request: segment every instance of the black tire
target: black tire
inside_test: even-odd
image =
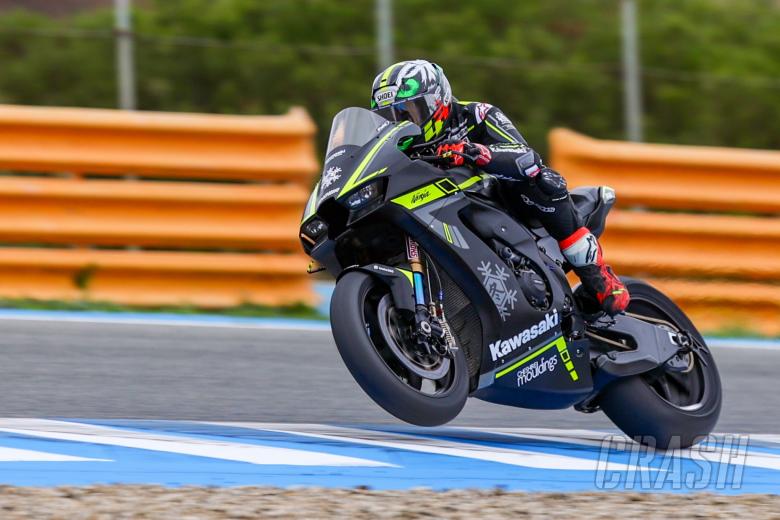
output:
[[[701,350],[701,358],[694,356],[695,361],[688,373],[666,371],[661,368],[649,373],[618,380],[605,388],[600,398],[600,406],[609,418],[628,436],[641,443],[663,450],[688,447],[702,440],[713,430],[718,419],[722,401],[722,389],[717,367],[709,349],[705,348]],[[636,279],[622,278],[630,293],[631,299],[627,312],[666,320],[681,330],[685,330],[702,345],[705,345],[703,338],[690,320],[672,300],[647,283]]]
[[[461,349],[455,350],[447,376],[447,387],[437,394],[427,394],[411,386],[420,381],[412,376],[406,382],[390,367],[380,352],[382,345],[375,335],[372,340],[371,326],[378,309],[377,300],[388,292],[387,287],[367,273],[355,271],[346,274],[338,281],[331,300],[331,323],[333,336],[342,359],[354,378],[368,396],[389,413],[406,422],[422,426],[437,426],[448,422],[459,414],[467,400],[469,383],[465,357]]]

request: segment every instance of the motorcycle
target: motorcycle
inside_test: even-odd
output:
[[[715,361],[696,327],[672,300],[641,279],[622,278],[632,297],[627,311],[612,318],[589,310],[581,287],[572,290],[565,274],[571,269],[555,241],[537,221],[506,204],[494,178],[471,167],[439,168],[441,157],[422,155],[412,143],[423,130],[412,122],[391,122],[366,109],[352,107],[340,111],[333,120],[322,174],[305,207],[299,235],[305,252],[338,280],[332,297],[330,317],[333,336],[341,357],[359,386],[381,407],[403,421],[422,426],[443,425],[457,416],[469,397],[503,405],[534,409],[575,409],[589,414],[601,410],[629,437],[662,450],[691,446],[712,431],[721,407],[721,384]],[[607,186],[574,188],[570,194],[583,224],[600,237],[616,194]]]

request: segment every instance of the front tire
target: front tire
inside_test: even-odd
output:
[[[722,391],[720,377],[714,360],[701,335],[687,316],[672,300],[646,282],[630,278],[622,278],[632,298],[626,313],[663,320],[680,330],[687,331],[691,337],[701,345],[700,355],[689,354],[693,360],[686,372],[671,371],[666,365],[648,373],[617,380],[604,389],[600,398],[600,406],[607,416],[627,435],[637,441],[663,450],[688,447],[700,441],[712,431],[718,419],[722,401]]]
[[[459,414],[467,400],[469,383],[465,357],[461,349],[454,350],[449,358],[444,358],[439,365],[423,364],[416,372],[404,368],[409,365],[409,358],[399,362],[398,356],[402,354],[397,342],[390,349],[390,339],[384,332],[388,327],[387,313],[392,312],[387,288],[367,273],[353,271],[344,275],[337,283],[331,302],[331,323],[333,336],[342,359],[356,381],[366,393],[385,410],[401,420],[420,426],[436,426],[449,422]],[[423,376],[430,372],[436,380],[428,382]]]

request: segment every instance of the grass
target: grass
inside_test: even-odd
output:
[[[734,325],[728,325],[718,329],[710,330],[707,331],[703,334],[710,337],[723,338],[743,338],[766,339],[780,339],[780,336],[762,334],[761,332],[736,324]]]
[[[99,301],[71,301],[24,299],[0,299],[0,308],[7,308],[35,310],[84,311],[113,312],[119,313],[128,312],[163,313],[188,315],[205,314],[240,317],[275,317],[324,320],[326,317],[313,308],[303,304],[298,304],[286,306],[268,306],[245,303],[234,307],[210,309],[186,305],[138,306],[131,306]]]

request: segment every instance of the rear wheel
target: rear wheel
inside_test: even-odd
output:
[[[416,425],[431,426],[443,424],[455,418],[464,406],[468,395],[468,376],[465,357],[460,348],[444,355],[423,351],[412,341],[412,324],[394,308],[388,288],[366,273],[354,270],[342,277],[337,284],[331,302],[331,324],[336,345],[347,367],[362,389],[379,405],[397,418]]]
[[[645,282],[636,279],[622,278],[631,295],[631,301],[626,313],[673,331],[685,331],[699,348],[696,352],[674,358],[664,365],[650,372],[618,380],[605,388],[600,396],[600,405],[608,417],[625,433],[639,442],[661,449],[683,448],[693,445],[711,432],[717,421],[720,412],[722,396],[720,377],[714,360],[701,335],[690,320],[676,304],[662,293]]]

